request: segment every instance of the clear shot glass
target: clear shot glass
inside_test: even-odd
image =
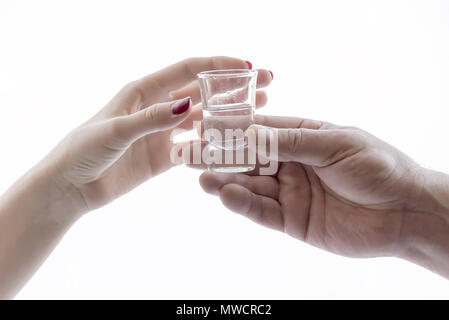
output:
[[[206,140],[206,160],[209,170],[219,172],[246,172],[255,169],[255,160],[248,153],[248,141],[244,134],[245,130],[254,122],[254,117],[256,93],[257,71],[242,69],[233,69],[229,70],[217,70],[198,73],[198,78],[201,94],[203,109],[204,139]]]

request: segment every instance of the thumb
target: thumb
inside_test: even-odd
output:
[[[191,106],[192,102],[190,97],[187,97],[180,100],[155,104],[142,110],[130,115],[121,117],[114,119],[112,132],[116,137],[123,141],[134,141],[145,135],[156,132],[170,129],[175,127],[185,120],[191,112]]]
[[[292,161],[299,162],[308,165],[323,167],[333,164],[360,151],[363,147],[364,143],[362,132],[354,128],[317,129],[298,128],[290,129],[282,129],[267,127],[259,125],[252,125],[247,130],[246,134],[257,139],[256,152],[272,160],[287,162]],[[277,142],[277,149],[273,144]]]

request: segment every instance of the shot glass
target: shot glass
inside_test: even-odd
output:
[[[223,172],[244,172],[253,170],[255,166],[255,159],[248,154],[248,141],[244,134],[245,130],[254,122],[257,74],[256,70],[236,69],[229,70],[219,70],[200,72],[198,76],[203,108],[204,139],[206,140],[206,151],[208,168],[212,171]]]

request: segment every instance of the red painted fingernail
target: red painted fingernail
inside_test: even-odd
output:
[[[274,79],[273,74],[272,70],[271,72],[270,70],[269,72],[271,76],[272,80]]]
[[[252,63],[248,61],[244,61],[247,63],[249,70],[252,70]]]
[[[174,115],[178,115],[183,113],[187,111],[189,108],[191,104],[191,99],[190,97],[186,97],[172,104],[171,109],[172,107],[172,112]]]

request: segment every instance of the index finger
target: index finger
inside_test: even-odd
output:
[[[324,129],[333,126],[332,124],[327,122],[309,119],[295,117],[273,116],[256,114],[255,117],[255,123],[261,125],[276,128],[296,128],[319,129]]]
[[[137,80],[134,84],[135,88],[140,93],[142,102],[144,104],[148,104],[150,101],[150,97],[154,99],[155,97],[160,98],[163,96],[165,97],[169,92],[182,87],[194,80],[199,72],[210,70],[227,69],[248,69],[249,67],[246,61],[235,58],[223,56],[217,56],[215,57],[189,58],[167,67],[157,72]]]

